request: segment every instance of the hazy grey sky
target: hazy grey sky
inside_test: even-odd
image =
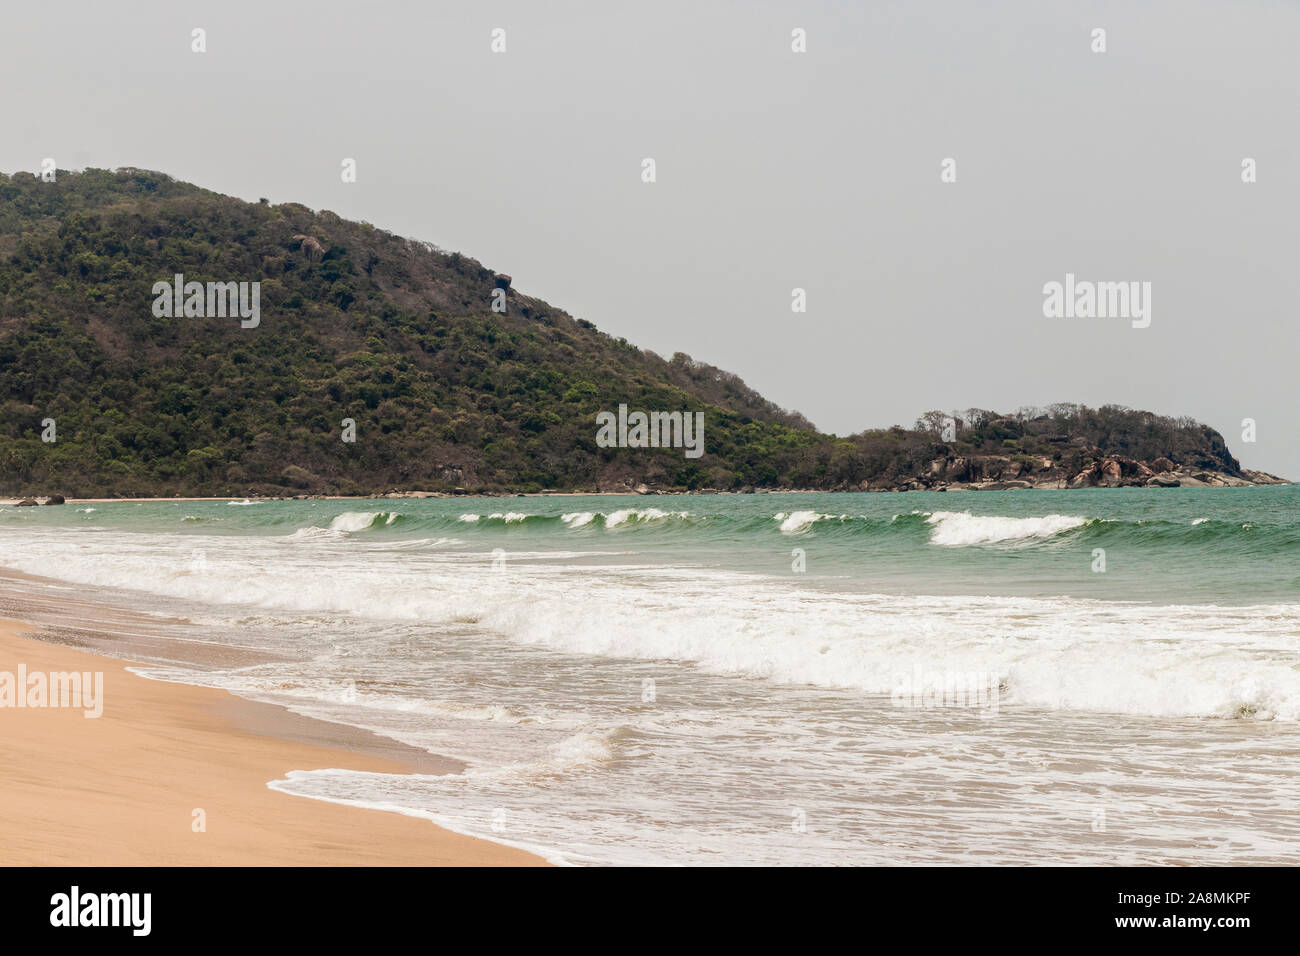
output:
[[[144,166],[241,198],[297,201],[461,251],[514,276],[516,287],[666,356],[678,350],[733,371],[771,399],[838,433],[914,420],[925,409],[1112,402],[1201,419],[1219,428],[1243,463],[1300,479],[1296,251],[1300,202],[1300,10],[1295,2],[774,2],[251,2],[25,3],[6,8],[0,50],[4,89],[0,169],[36,171],[47,156],[62,168]],[[1152,325],[1135,330],[1126,319],[1044,319],[1042,286],[1069,271],[1083,279],[1152,282]],[[792,288],[807,289],[808,313],[791,313]],[[1240,421],[1258,421],[1258,444],[1242,444]],[[342,158],[357,159],[358,183],[340,181]],[[1258,161],[1258,183],[1241,183],[1242,158]],[[956,158],[957,183],[939,182],[943,158]],[[207,53],[190,52],[193,27],[207,30]],[[658,182],[641,183],[642,158],[656,159]],[[807,30],[807,53],[791,52],[793,28]],[[506,30],[506,53],[491,53],[491,30]],[[1106,29],[1107,53],[1091,52],[1096,27]]]

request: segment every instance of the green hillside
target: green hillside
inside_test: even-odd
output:
[[[143,170],[60,172],[52,184],[25,173],[0,177],[0,493],[90,496],[378,493],[394,490],[454,491],[623,490],[642,484],[665,491],[755,487],[850,488],[934,484],[934,458],[1046,456],[1042,473],[1063,474],[1108,454],[1171,458],[1174,464],[1240,474],[1220,435],[1204,426],[1116,408],[1095,411],[1068,406],[1008,419],[988,412],[961,416],[952,435],[932,421],[841,438],[819,434],[806,419],[769,403],[734,375],[678,354],[666,360],[511,288],[504,314],[491,311],[497,274],[473,259],[296,204],[247,203]],[[595,413],[618,408],[705,413],[705,455],[688,459],[680,448],[598,448]],[[243,329],[238,318],[157,317],[153,286],[178,274],[198,283],[260,282],[260,325]],[[344,419],[355,422],[355,442],[342,441]],[[55,421],[55,442],[41,441],[48,419]]]
[[[774,406],[730,374],[679,355],[667,361],[518,292],[509,293],[505,315],[491,312],[494,273],[475,260],[295,204],[250,204],[149,172],[89,170],[79,174],[60,171],[54,184],[23,174],[0,178],[0,397],[0,485],[13,494],[48,485],[78,494],[360,492],[393,489],[535,489],[618,484],[625,479],[679,488],[792,481],[796,463],[820,440],[807,422]],[[706,412],[706,456],[688,461],[679,449],[597,449],[595,413],[623,402],[631,408]],[[178,272],[195,281],[261,280],[261,324],[244,330],[238,320],[154,317],[152,285]],[[40,442],[41,420],[56,420],[56,443]],[[345,417],[356,421],[356,442],[339,439]]]

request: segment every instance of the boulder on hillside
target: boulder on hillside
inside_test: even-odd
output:
[[[308,259],[315,261],[319,261],[323,256],[326,250],[324,246],[316,238],[309,235],[298,234],[291,237],[300,242],[300,249]]]
[[[1116,458],[1121,467],[1122,473],[1125,478],[1134,478],[1145,479],[1150,477],[1154,474],[1153,470],[1144,463],[1140,461],[1128,458]]]
[[[1076,474],[1068,483],[1068,488],[1072,489],[1076,489],[1096,486],[1098,479],[1098,469],[1095,464]]]
[[[970,459],[959,456],[948,459],[942,475],[947,481],[970,481]]]
[[[1165,457],[1158,457],[1150,465],[1152,471],[1157,474],[1171,472],[1175,470],[1175,466],[1171,460]]]
[[[1292,484],[1288,480],[1260,471],[1243,469],[1242,474],[1243,478],[1257,485],[1279,485]]]

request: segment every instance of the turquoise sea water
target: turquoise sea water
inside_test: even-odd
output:
[[[0,511],[0,565],[60,581],[51,588],[145,611],[182,647],[229,648],[230,660],[135,646],[128,656],[152,665],[151,676],[217,686],[466,760],[462,775],[398,777],[306,768],[272,785],[299,794],[422,815],[459,830],[529,846],[567,862],[1300,862],[1296,769],[1300,690],[1300,487],[861,494],[87,503]]]
[[[803,548],[805,581],[822,586],[910,593],[1088,596],[1129,600],[1247,603],[1300,596],[1300,485],[1238,489],[1103,489],[1071,491],[885,494],[396,499],[366,501],[120,502],[59,508],[7,509],[0,513],[0,528],[79,528],[190,536],[198,544],[228,536],[274,536],[330,529],[370,543],[434,539],[445,553],[560,551],[573,561],[584,551],[594,564],[645,561],[792,575],[793,549]],[[1105,549],[1105,571],[1094,570],[1094,549]]]

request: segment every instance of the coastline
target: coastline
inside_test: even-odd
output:
[[[509,492],[452,494],[439,492],[396,492],[374,495],[210,496],[200,497],[66,498],[62,505],[119,503],[265,501],[358,501],[432,499],[567,498],[580,497],[690,497],[704,495],[733,496],[799,494],[836,494],[986,491],[1091,491],[1140,486],[1133,485],[1071,486],[1057,481],[1034,484],[1011,481],[992,481],[977,483],[955,483],[932,487],[851,489],[811,489],[765,488],[748,491],[715,490],[695,491],[634,491],[548,492],[513,493]],[[1180,487],[1229,488],[1285,487],[1296,483],[1285,479],[1269,481],[1210,484],[1205,482],[1185,483]],[[15,507],[23,498],[0,496],[0,507]],[[1163,487],[1147,485],[1150,490],[1173,491],[1177,486]],[[47,503],[38,496],[38,505],[44,507]]]
[[[267,787],[294,769],[338,768],[383,773],[434,772],[437,758],[396,744],[384,758],[367,753],[366,742],[340,746],[335,726],[297,716],[272,705],[249,702],[221,690],[153,680],[128,672],[128,662],[22,636],[37,629],[13,620],[0,620],[0,672],[103,672],[102,716],[88,718],[82,708],[0,706],[6,766],[0,793],[0,811],[11,824],[0,835],[0,865],[143,866],[147,865],[362,866],[547,866],[542,858],[521,849],[456,833],[415,817],[301,798]],[[195,832],[196,809],[204,811],[204,830]]]

